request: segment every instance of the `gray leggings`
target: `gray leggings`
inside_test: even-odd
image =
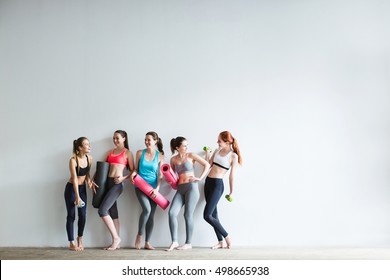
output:
[[[197,203],[199,199],[199,192],[198,183],[194,182],[179,185],[176,193],[173,199],[169,212],[169,225],[171,234],[172,242],[178,242],[178,238],[177,234],[178,228],[178,221],[177,217],[184,204],[185,206],[185,210],[184,215],[186,227],[186,244],[190,244],[191,242],[194,224],[193,221],[193,213],[195,209]]]
[[[107,181],[107,186],[106,184],[107,192],[102,201],[98,210],[99,216],[102,217],[109,215],[110,215],[112,219],[118,219],[117,201],[116,203],[116,201],[122,192],[123,190],[123,183],[117,184],[114,183],[114,178],[107,177]]]
[[[146,233],[145,240],[145,242],[148,242],[152,233],[154,224],[154,216],[157,204],[146,195],[138,188],[135,188],[135,192],[143,210],[139,218],[138,236],[139,235],[143,235],[145,229]]]

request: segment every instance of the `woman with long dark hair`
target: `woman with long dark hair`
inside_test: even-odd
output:
[[[134,161],[132,152],[129,149],[127,133],[121,129],[114,132],[113,141],[115,148],[107,153],[106,161],[110,164],[109,172],[106,187],[107,191],[99,207],[98,213],[109,230],[112,240],[111,245],[103,249],[107,250],[115,250],[119,248],[120,241],[121,241],[119,233],[120,225],[117,204],[117,200],[123,190],[123,181],[130,176],[131,173],[134,169]],[[125,176],[124,173],[126,167],[129,171],[129,175]]]
[[[192,249],[191,240],[194,226],[193,219],[193,214],[199,198],[199,192],[198,181],[201,181],[206,175],[211,165],[205,160],[196,154],[187,151],[188,145],[186,138],[179,136],[180,137],[173,138],[170,143],[172,153],[178,153],[170,159],[170,164],[174,172],[178,173],[178,182],[177,191],[173,199],[169,212],[169,224],[172,242],[170,246],[166,251],[171,251],[175,249],[182,250]],[[178,222],[177,217],[183,205],[185,206],[184,216],[186,228],[186,239],[185,244],[179,246],[178,239]],[[197,178],[194,173],[194,164],[197,162],[203,166],[203,173]]]
[[[138,150],[136,154],[135,169],[131,176],[131,180],[134,182],[134,178],[137,174],[143,178],[146,182],[154,188],[153,192],[149,196],[142,192],[139,188],[135,186],[135,192],[140,204],[142,208],[142,212],[139,218],[139,223],[138,232],[135,243],[135,247],[137,250],[141,249],[142,236],[145,234],[145,243],[144,248],[151,250],[155,249],[150,243],[150,238],[153,230],[154,222],[154,216],[157,204],[151,199],[156,197],[160,188],[162,179],[162,175],[160,171],[160,167],[163,163],[164,157],[163,145],[161,140],[156,132],[151,131],[146,133],[145,138],[145,144],[146,148],[142,150]]]

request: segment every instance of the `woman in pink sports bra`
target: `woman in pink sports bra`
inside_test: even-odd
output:
[[[229,196],[230,198],[233,192],[234,173],[237,165],[242,163],[242,159],[238,145],[236,140],[229,131],[224,131],[219,134],[217,143],[219,147],[213,154],[211,158],[209,152],[206,150],[206,160],[212,165],[209,173],[205,181],[204,190],[206,203],[204,211],[204,219],[213,227],[219,242],[211,248],[214,249],[225,248],[223,241],[223,237],[226,242],[226,248],[231,248],[231,240],[227,232],[221,224],[218,217],[217,205],[224,191],[224,184],[223,179],[225,175],[230,169],[229,180],[230,189]]]
[[[112,238],[112,242],[110,246],[103,249],[108,250],[115,250],[119,248],[120,240],[119,231],[120,225],[116,201],[122,192],[123,190],[123,181],[130,176],[131,173],[134,169],[134,160],[132,152],[129,150],[127,134],[124,130],[116,130],[113,136],[113,140],[115,148],[107,153],[106,161],[110,163],[110,167],[107,182],[107,191],[99,207],[98,213],[107,227]],[[125,167],[129,170],[129,175],[124,176]]]

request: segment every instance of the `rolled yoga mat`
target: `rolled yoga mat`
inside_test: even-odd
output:
[[[166,181],[170,184],[173,189],[177,190],[178,178],[175,172],[174,172],[169,164],[163,164],[161,167],[161,171],[164,176]]]
[[[136,187],[137,187],[150,198],[155,202],[164,210],[167,208],[170,202],[163,196],[162,196],[159,192],[155,198],[151,198],[150,195],[152,191],[153,193],[153,187],[148,184],[142,177],[137,174],[134,178],[134,183]]]
[[[98,161],[97,164],[94,182],[100,187],[96,188],[96,193],[93,194],[93,197],[92,204],[94,208],[99,208],[100,204],[103,199],[106,192],[106,184],[108,176],[110,164],[107,162]]]

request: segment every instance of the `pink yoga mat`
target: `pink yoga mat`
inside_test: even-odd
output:
[[[164,210],[167,208],[170,202],[163,196],[159,193],[157,194],[156,198],[151,198],[150,195],[153,190],[154,190],[153,187],[148,184],[141,176],[137,175],[134,178],[134,183],[136,187],[137,187],[155,202]]]
[[[163,164],[161,167],[161,171],[164,176],[166,180],[171,186],[172,188],[176,190],[177,189],[178,179],[178,178],[175,172],[174,172],[169,164]]]

